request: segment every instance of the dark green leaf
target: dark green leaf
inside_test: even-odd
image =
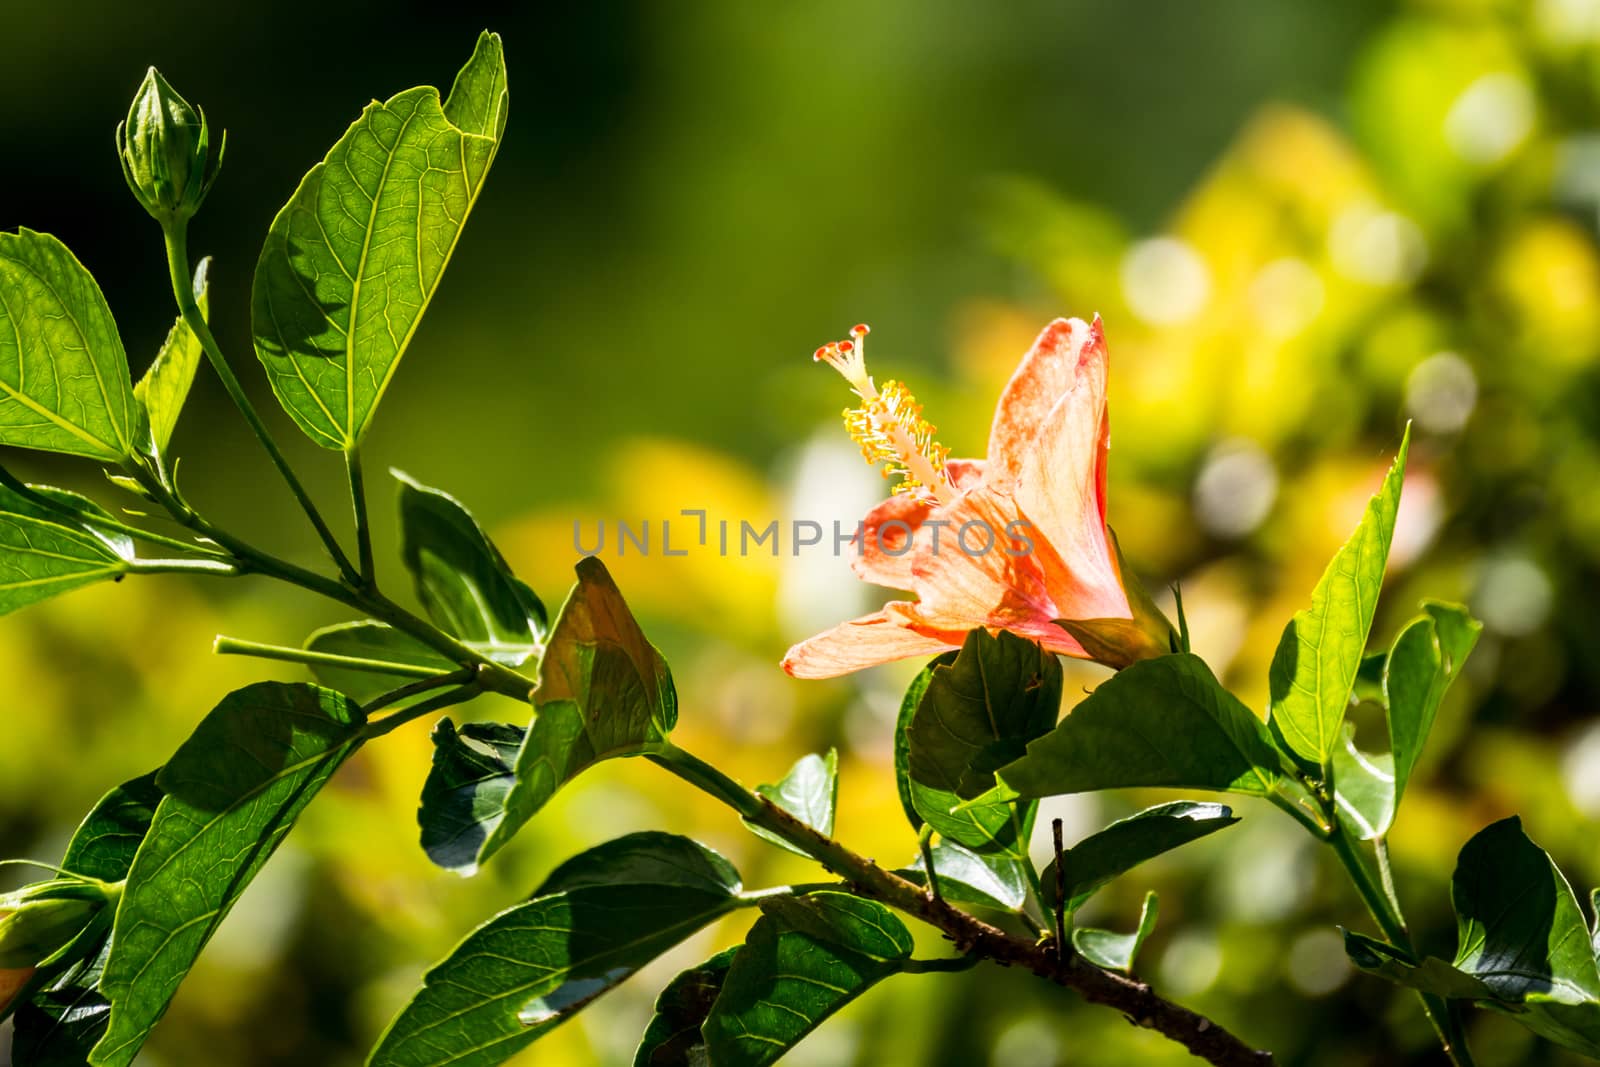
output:
[[[157,451],[166,452],[203,354],[201,343],[180,315],[144,376],[134,387],[135,398],[143,405]],[[193,279],[193,293],[202,316],[208,318],[210,257],[200,260]]]
[[[566,861],[552,872],[533,896],[542,897],[583,887],[612,885],[620,883],[642,885],[677,885],[714,894],[738,892],[742,885],[736,869],[718,853],[688,838],[656,831],[643,831],[627,835],[593,848]]]
[[[94,1067],[127,1067],[162,1014],[197,956],[234,903],[329,776],[360,743],[363,721],[359,708],[342,695],[305,684],[260,683],[229,694],[203,721],[156,777],[165,795],[128,875],[100,988],[112,1004],[110,1027],[91,1058]]]
[[[1513,1000],[1538,995],[1561,999],[1600,1001],[1600,980],[1587,925],[1570,886],[1545,852],[1526,836],[1516,816],[1485,827],[1462,848],[1452,880],[1452,896],[1458,919],[1457,967],[1485,981],[1502,999]]]
[[[133,454],[136,405],[124,349],[109,307],[91,275],[57,238],[22,228],[16,234],[0,233],[0,443],[82,456],[114,462]]]
[[[81,1067],[104,1032],[110,1016],[110,1005],[98,988],[108,946],[104,942],[90,960],[67,969],[16,1009],[12,1061],[26,1067]],[[154,771],[114,788],[94,806],[71,838],[62,861],[62,867],[74,873],[114,883],[126,877],[162,796]]]
[[[709,1055],[701,1028],[722,988],[733,959],[738,951],[736,947],[725,950],[700,965],[680,973],[663,990],[656,1000],[654,1013],[643,1035],[632,1067],[706,1067]]]
[[[374,1067],[485,1067],[505,1061],[631,975],[635,970],[740,903],[738,879],[722,859],[688,841],[662,834],[641,834],[602,846],[563,865],[534,899],[509,909],[477,929],[426,976],[421,989],[388,1028],[368,1062]],[[665,881],[636,881],[637,877],[669,879]]]
[[[735,956],[703,1030],[710,1061],[722,1067],[760,1067],[774,1062],[829,1016],[877,982],[900,970],[912,951],[912,939],[902,923],[883,905],[843,893],[819,892],[800,897],[774,899],[763,905],[764,912]]]
[[[678,701],[665,661],[644,636],[602,562],[590,556],[577,563],[578,581],[562,608],[539,666],[539,685],[533,697],[537,710],[513,769],[517,778],[505,799],[505,817],[486,840],[478,857],[481,864],[542,808],[562,785],[596,762],[609,758],[642,754],[663,742],[676,722]]]
[[[1416,964],[1410,963],[1393,947],[1361,934],[1346,930],[1344,934],[1345,949],[1352,962],[1361,969],[1407,987],[1438,996],[1450,998],[1493,1001],[1497,999],[1494,991],[1480,980],[1435,957],[1426,957]]]
[[[1131,974],[1140,949],[1155,927],[1158,915],[1158,896],[1153,890],[1146,895],[1135,931],[1129,934],[1118,934],[1110,931],[1088,927],[1075,928],[1072,933],[1073,946],[1080,954],[1099,967]]]
[[[368,107],[318,166],[313,167],[272,225],[257,266],[253,290],[253,321],[256,349],[282,405],[314,442],[332,449],[351,449],[359,442],[438,285],[499,146],[507,115],[506,71],[499,36],[484,33],[443,105],[437,88],[420,86]]]
[[[504,800],[513,780],[512,766],[526,732],[520,727],[498,723],[466,723],[458,730],[447,717],[436,725],[432,734],[434,749],[431,769],[423,787],[418,814],[422,847],[431,860],[440,866],[466,876],[476,872],[478,855],[483,843],[504,816]]]
[[[826,756],[808,755],[797,761],[783,779],[775,785],[757,785],[756,792],[770,800],[777,806],[826,836],[832,836],[838,787],[838,753],[831,748]],[[806,854],[777,835],[746,821],[746,825],[759,836],[788,850],[802,855]]]
[[[80,824],[69,843],[61,863],[63,868],[74,873],[115,883],[127,877],[137,851],[148,832],[157,807],[165,794],[156,782],[158,772],[152,772],[115,787],[100,800]]]
[[[935,664],[906,731],[909,754],[908,770],[911,800],[918,814],[943,837],[975,849],[1016,851],[1027,847],[1018,834],[1017,814],[1003,798],[962,806],[988,793],[995,785],[994,771],[1022,754],[1027,743],[1050,729],[1060,710],[1062,675],[1057,659],[1037,644],[1004,631],[994,637],[982,628],[971,631],[953,662]],[[1024,822],[1031,818],[1031,810],[1021,813]]]
[[[134,549],[125,537],[100,535],[69,516],[0,485],[0,615],[95,582],[117,578],[129,571]],[[35,492],[70,510],[104,514],[86,498],[60,490],[34,487]]]
[[[315,631],[307,639],[304,646],[309,651],[446,671],[454,670],[458,665],[400,630],[379,622],[364,620],[333,625]],[[309,669],[320,684],[343,693],[362,704],[416,680],[415,676],[358,670],[313,663]],[[417,700],[431,694],[423,694]]]
[[[1063,852],[1065,897],[1069,911],[1076,911],[1087,899],[1114,878],[1155,857],[1238,822],[1228,806],[1212,803],[1178,801],[1160,804],[1113,823]],[[1057,863],[1054,859],[1040,875],[1045,907],[1054,908],[1057,898]]]
[[[1137,786],[1212,789],[1259,795],[1269,794],[1281,775],[1281,760],[1262,722],[1218,683],[1204,662],[1191,654],[1176,654],[1138,662],[1105,681],[1049,733],[1029,745],[1025,756],[999,770],[999,780],[1016,796],[1033,797]]]
[[[940,895],[949,902],[1017,911],[1023,906],[1027,891],[1026,859],[1004,853],[977,853],[951,841],[941,841],[930,849]],[[925,885],[927,880],[920,855],[911,867],[895,872],[915,883]]]
[[[931,683],[934,669],[954,663],[957,652],[951,651],[934,658],[914,678],[903,697],[897,719],[894,740],[894,760],[897,790],[903,810],[913,830],[920,831],[924,823],[915,806],[910,771],[910,752],[909,729],[916,710]]]
[[[1393,464],[1379,492],[1373,497],[1354,533],[1333,558],[1313,592],[1311,608],[1297,613],[1286,629],[1270,667],[1270,684],[1273,722],[1292,751],[1309,762],[1325,766],[1340,739],[1340,729],[1358,673],[1382,582],[1399,503],[1409,445],[1409,425]]]
[[[419,599],[435,624],[508,666],[518,666],[536,652],[546,623],[543,607],[524,584],[517,580],[494,545],[464,506],[444,492],[421,485],[400,471],[391,472],[400,482],[399,505],[403,562],[412,574]]]

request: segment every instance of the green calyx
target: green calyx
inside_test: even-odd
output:
[[[225,134],[214,167],[209,160],[209,130],[203,111],[192,106],[151,66],[133,101],[126,120],[118,126],[116,140],[125,178],[139,203],[164,226],[187,221],[200,207],[221,166],[226,142]]]
[[[114,907],[121,894],[122,883],[107,883],[94,879],[68,875],[24,887],[0,897],[0,970],[32,967],[44,962],[66,947],[109,905]]]

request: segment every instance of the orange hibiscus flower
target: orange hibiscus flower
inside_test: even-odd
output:
[[[869,511],[855,537],[852,566],[861,579],[916,595],[817,635],[790,648],[782,664],[790,675],[806,678],[832,677],[893,660],[957,649],[972,629],[1009,630],[1064,655],[1095,660],[1116,668],[1173,650],[1172,627],[1125,568],[1106,520],[1107,418],[1107,352],[1099,317],[1093,323],[1059,318],[1044,329],[1001,394],[984,461],[950,459],[904,386],[890,380],[880,391],[865,371],[863,325],[852,330],[852,338],[819,348],[814,358],[838,369],[862,400],[862,407],[845,412],[846,425],[868,460],[900,479],[893,496]]]

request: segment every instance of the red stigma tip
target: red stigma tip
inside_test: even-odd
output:
[[[850,353],[854,348],[854,343],[848,339],[837,343],[838,351],[845,353]]]
[[[813,357],[814,361],[822,361],[825,357],[827,353],[826,346],[816,348]]]
[[[852,328],[850,332],[853,337],[860,338],[870,333],[870,327],[866,324],[858,324]]]

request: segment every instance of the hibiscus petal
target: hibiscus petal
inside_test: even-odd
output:
[[[1055,641],[1064,633],[1052,623],[1058,616],[1022,515],[1009,495],[983,485],[967,492],[949,506],[937,509],[925,524],[930,536],[919,537],[912,568],[918,601],[913,610],[923,626],[962,631],[980,626],[1006,629],[1031,636],[1046,634]]]
[[[896,494],[871,509],[864,518],[861,528],[852,540],[851,568],[863,580],[897,590],[912,589],[913,540],[919,537],[927,539],[931,532],[920,529],[934,506],[933,502],[907,494]],[[947,462],[947,473],[956,489],[962,490],[981,484],[984,467],[982,460],[952,459]]]
[[[1006,485],[1020,477],[1022,464],[1038,432],[1054,408],[1080,381],[1080,368],[1085,360],[1100,367],[1100,394],[1104,395],[1104,344],[1098,318],[1092,326],[1078,319],[1056,319],[1044,328],[1002,392],[995,415],[988,446],[986,478],[993,484]]]
[[[922,655],[931,655],[961,647],[961,634],[925,634],[909,627],[911,616],[903,610],[912,605],[890,604],[884,610],[846,622],[793,646],[784,657],[782,668],[793,677],[815,679],[834,677],[895,660]]]

